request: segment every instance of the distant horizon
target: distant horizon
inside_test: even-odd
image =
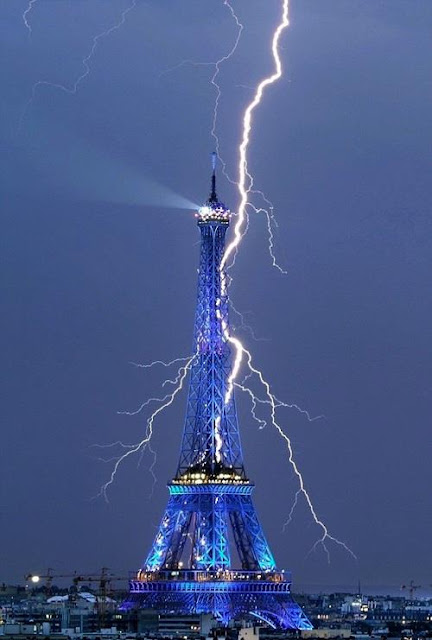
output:
[[[395,585],[376,585],[360,584],[360,594],[356,585],[342,584],[298,583],[293,580],[292,592],[295,594],[318,595],[323,594],[328,595],[341,593],[339,594],[370,596],[386,596],[403,598],[406,600],[411,600],[407,591]],[[0,585],[4,585],[7,587],[24,587],[28,585],[30,589],[38,589],[44,586],[44,580],[37,584],[32,584],[28,582],[9,582],[3,581],[0,577]],[[432,584],[429,588],[419,586],[416,590],[412,600],[426,600],[432,598]],[[72,579],[53,576],[52,586],[61,589],[66,589],[73,585]],[[77,571],[77,575],[91,575],[98,576],[98,572],[81,572]],[[89,586],[84,579],[82,582],[83,587]],[[120,588],[114,588],[113,591],[124,591]],[[128,583],[125,578],[124,583]],[[122,583],[119,579],[118,584]]]
[[[311,594],[323,592],[327,593],[345,593],[353,595],[358,595],[358,590],[348,585],[320,585],[316,584],[304,585],[298,585],[294,582],[293,587],[293,592],[298,593],[309,593]],[[361,585],[360,595],[383,596],[388,595],[392,597],[401,597],[410,600],[410,598],[406,591],[394,585],[367,585]],[[432,588],[424,589],[420,588],[416,590],[413,599],[428,599],[432,598]]]

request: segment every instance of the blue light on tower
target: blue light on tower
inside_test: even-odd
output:
[[[276,564],[256,514],[251,496],[254,486],[247,476],[244,468],[234,394],[227,392],[232,364],[231,348],[225,331],[229,325],[227,288],[222,286],[221,263],[225,248],[225,236],[230,220],[230,210],[217,198],[214,155],[210,197],[195,215],[201,234],[201,244],[193,351],[195,355],[190,370],[190,381],[185,422],[179,463],[175,477],[169,485],[169,500],[151,549],[136,578],[130,583],[130,596],[124,607],[143,607],[176,614],[211,613],[224,625],[236,617],[249,615],[264,621],[274,628],[311,629],[311,624],[291,596],[290,574],[276,569]]]

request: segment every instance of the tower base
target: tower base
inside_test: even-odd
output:
[[[313,629],[312,625],[299,606],[293,599],[290,592],[291,583],[281,573],[235,572],[227,572],[220,574],[209,572],[183,571],[153,572],[140,575],[138,580],[132,580],[130,584],[130,596],[123,605],[123,609],[142,608],[150,608],[165,614],[173,613],[180,615],[210,613],[224,625],[237,618],[252,617],[257,618],[278,629]]]

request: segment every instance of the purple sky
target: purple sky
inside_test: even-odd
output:
[[[167,499],[166,483],[175,472],[185,409],[185,394],[155,424],[158,482],[151,497],[150,455],[123,466],[107,503],[94,497],[111,470],[91,444],[137,440],[145,427],[145,416],[118,416],[117,410],[137,408],[147,397],[159,394],[164,370],[142,371],[127,363],[185,356],[191,349],[199,236],[189,205],[207,198],[214,90],[209,83],[213,67],[178,65],[184,60],[211,62],[228,52],[236,36],[235,24],[222,0],[138,1],[120,30],[99,41],[87,75],[74,95],[44,85],[36,88],[34,99],[18,124],[35,82],[42,80],[72,86],[81,73],[94,36],[116,23],[127,0],[37,0],[28,16],[32,39],[22,19],[27,0],[0,1],[0,165],[2,205],[2,444],[0,456],[0,581],[22,581],[24,573],[46,569],[96,571],[105,565],[121,573],[137,568],[146,554]],[[261,341],[238,329],[278,396],[327,417],[311,424],[292,409],[279,412],[282,426],[290,436],[314,504],[332,534],[351,545],[358,562],[333,545],[330,566],[322,550],[306,555],[319,534],[303,502],[298,506],[292,524],[282,531],[297,487],[283,446],[270,425],[261,431],[251,419],[247,397],[237,397],[247,471],[256,484],[255,503],[279,565],[292,570],[296,587],[336,584],[399,585],[412,579],[425,586],[431,584],[430,541],[432,537],[431,320],[432,226],[431,222],[432,2],[424,0],[291,0],[291,26],[282,39],[284,79],[270,90],[255,117],[249,162],[257,184],[274,203],[279,224],[275,250],[288,275],[271,268],[264,216],[253,216],[233,272],[232,299]],[[245,29],[236,55],[220,70],[222,92],[217,129],[229,173],[235,177],[241,115],[257,81],[272,68],[268,44],[280,10],[280,0],[232,0]],[[236,189],[221,178],[218,193],[234,211],[238,202]]]

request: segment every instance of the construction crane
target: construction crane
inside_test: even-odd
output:
[[[54,579],[61,578],[72,578],[74,589],[70,596],[70,604],[75,603],[78,592],[79,583],[92,583],[97,582],[99,586],[96,598],[96,609],[102,629],[105,622],[108,594],[111,590],[111,583],[117,581],[129,581],[130,577],[112,575],[108,567],[102,567],[100,575],[90,574],[80,574],[76,572],[69,574],[55,574],[53,570],[49,567],[45,575],[33,574],[26,574],[25,579],[36,586],[41,580],[45,580],[45,587],[48,598],[52,591],[52,584]]]
[[[421,588],[421,585],[416,585],[412,579],[409,584],[405,586],[405,584],[401,586],[401,590],[407,590],[409,594],[410,599],[413,599],[414,595],[417,590],[417,589]]]
[[[42,579],[45,583],[45,590],[48,597],[50,596],[52,589],[53,578],[72,578],[75,586],[78,586],[79,578],[76,571],[72,574],[54,574],[54,570],[52,568],[48,568],[45,575],[33,574],[28,574],[25,576],[25,580],[30,582],[36,586]]]
[[[96,597],[96,606],[101,630],[104,626],[108,601],[108,595],[111,591],[111,583],[118,581],[129,581],[129,577],[121,576],[116,576],[109,573],[109,568],[103,566],[100,575],[85,575],[79,576],[78,582],[89,582],[87,583],[97,582],[99,585],[98,593]]]

